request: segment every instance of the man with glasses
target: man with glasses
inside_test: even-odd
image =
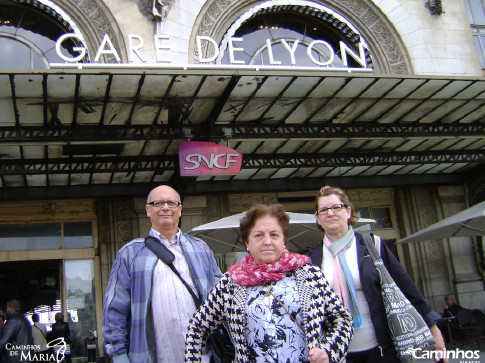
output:
[[[212,252],[202,240],[186,234],[179,229],[179,223],[182,213],[182,206],[179,194],[171,187],[163,185],[152,190],[147,198],[146,211],[151,221],[151,229],[149,234],[171,251],[175,258],[173,264],[180,276],[176,275],[169,266],[158,258],[147,245],[144,238],[135,239],[121,248],[113,265],[105,297],[103,317],[103,333],[107,354],[116,362],[166,362],[171,363],[184,362],[185,334],[189,321],[196,310],[194,299],[188,288],[203,301],[221,276]],[[204,354],[202,362],[210,362],[210,354]]]

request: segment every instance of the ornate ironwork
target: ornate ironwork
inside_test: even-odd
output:
[[[223,139],[227,134],[228,127],[232,130],[231,140],[271,139],[304,139],[363,138],[369,139],[384,138],[388,139],[397,138],[422,137],[430,138],[451,136],[456,137],[485,137],[485,124],[481,123],[459,124],[438,124],[400,123],[390,124],[368,123],[336,124],[325,123],[313,124],[266,124],[247,123],[232,125],[212,125],[209,130],[206,124],[188,124],[175,127],[166,125],[78,125],[74,126],[66,125],[33,126],[11,127],[0,127],[0,138],[3,144],[9,143],[50,142],[114,141],[151,140],[187,140],[187,130],[191,130],[191,135],[199,139]]]
[[[330,153],[272,154],[255,154],[245,155],[243,159],[243,168],[255,169],[272,168],[338,167],[355,166],[398,165],[452,163],[462,163],[481,162],[485,156],[485,150],[471,150],[453,151],[404,152],[379,152]],[[7,160],[0,161],[0,174],[7,175],[65,174],[80,173],[110,173],[119,172],[128,173],[144,171],[164,171],[175,170],[177,166],[177,155],[172,155],[164,156],[141,156],[137,158],[117,156],[109,157],[79,157]]]

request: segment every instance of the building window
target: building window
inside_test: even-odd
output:
[[[73,341],[71,347],[73,357],[87,357],[87,353],[86,338],[91,336],[91,333],[97,329],[97,319],[95,281],[95,269],[93,259],[87,260],[68,260],[64,261],[65,273],[65,285],[67,301],[67,310],[70,321],[71,338]],[[85,362],[88,360],[80,359],[76,362]]]
[[[93,248],[92,226],[92,222],[62,222],[60,223],[45,223],[23,224],[8,224],[0,225],[0,251],[15,251],[38,250],[48,250],[66,248]]]
[[[56,41],[62,34],[72,32],[70,28],[61,24],[46,13],[34,7],[13,2],[6,4],[1,2],[0,9],[0,51],[2,55],[0,58],[0,68],[5,69],[45,69],[49,68],[49,63],[63,62],[56,51]],[[79,53],[73,51],[73,47],[81,45],[71,40],[66,40],[61,48],[61,52],[67,56],[75,56]]]
[[[86,248],[93,247],[92,228],[92,222],[64,222],[64,248]]]
[[[363,208],[356,208],[356,215],[361,218],[367,218],[374,219],[376,222],[368,226],[372,229],[384,229],[393,228],[391,216],[391,211],[390,207],[367,207]]]
[[[485,0],[465,0],[465,4],[471,26],[473,38],[477,49],[480,62],[482,68],[485,68]]]
[[[372,62],[368,50],[359,42],[360,37],[344,24],[329,14],[315,16],[315,13],[322,13],[317,9],[295,9],[291,6],[276,6],[269,8],[261,9],[246,19],[235,29],[237,21],[226,34],[220,46],[219,62],[223,64],[231,64],[235,62],[251,65],[314,66],[320,66],[334,68],[342,68],[351,67],[360,68],[372,67]],[[236,39],[232,46],[237,48],[237,52],[228,51],[228,46],[229,39]],[[237,60],[231,61],[231,53]]]

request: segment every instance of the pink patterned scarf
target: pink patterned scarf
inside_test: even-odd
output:
[[[291,254],[285,249],[281,257],[278,261],[271,264],[257,264],[251,255],[245,256],[242,261],[232,266],[228,270],[229,276],[238,284],[244,286],[254,286],[261,285],[267,282],[280,280],[284,278],[288,272],[292,271],[306,264],[310,263],[310,258],[299,254]]]

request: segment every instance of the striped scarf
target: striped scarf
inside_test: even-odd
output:
[[[352,227],[350,227],[346,234],[335,241],[332,241],[326,234],[324,237],[324,243],[331,252],[334,257],[334,272],[333,287],[334,291],[344,303],[344,304],[349,310],[353,318],[353,324],[355,328],[359,328],[361,326],[362,322],[352,275],[347,263],[344,253],[352,244],[355,239],[354,231]]]

